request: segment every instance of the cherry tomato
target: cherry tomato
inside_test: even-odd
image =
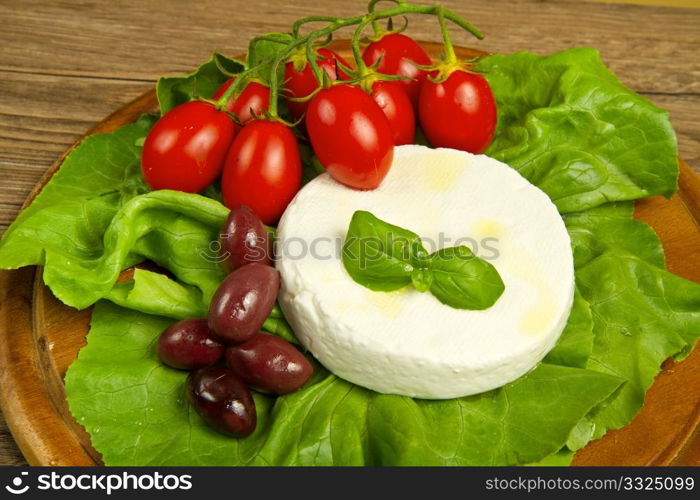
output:
[[[226,159],[221,185],[225,205],[232,209],[240,205],[248,205],[265,224],[271,225],[277,222],[281,215],[300,187],[301,179],[301,162],[298,144],[291,129],[278,121],[254,120],[246,125],[239,133],[233,143]]]
[[[314,151],[321,163],[335,180],[354,188],[363,189],[374,189],[380,184],[390,168],[393,158],[393,146],[392,133],[389,122],[379,106],[371,97],[359,88],[346,84],[337,84],[319,92],[311,101],[307,112],[306,123],[307,129]]]
[[[372,86],[372,97],[382,110],[387,118],[389,122],[392,132],[393,141],[395,145],[409,144],[413,143],[415,131],[415,115],[410,101],[406,93],[399,82],[395,81],[376,81]]]
[[[370,43],[363,51],[363,61],[369,66],[373,66],[381,57],[381,61],[377,69],[381,74],[400,75],[410,78],[401,81],[414,107],[417,105],[420,88],[426,77],[426,72],[418,68],[415,64],[424,65],[431,64],[430,56],[415,40],[401,33],[390,33],[382,37],[377,41]]]
[[[147,135],[143,148],[141,161],[142,173],[147,184],[153,189],[170,189],[194,193],[202,190],[218,178],[223,167],[227,152],[234,138],[236,131],[234,123],[226,113],[218,110],[211,104],[199,101],[192,101],[177,106],[160,118]]]
[[[227,109],[238,117],[239,121],[244,125],[254,119],[254,114],[259,115],[269,107],[270,93],[270,89],[258,82],[250,81],[237,97],[230,99],[227,105]],[[226,82],[213,94],[212,99],[215,100],[219,99],[235,80],[235,77]]]
[[[435,84],[427,79],[421,90],[419,102],[419,116],[422,129],[432,146],[452,148],[475,153],[481,153],[487,148],[494,135],[497,119],[496,103],[492,92],[485,78],[481,75],[460,70],[456,70],[444,82]]]
[[[286,96],[299,98],[308,96],[317,89],[319,85],[308,62],[307,61],[300,71],[296,71],[294,61],[286,62],[284,75],[285,85],[287,92]],[[320,57],[317,62],[318,66],[327,74],[332,81],[339,79],[346,79],[347,75],[340,70],[337,66],[337,61],[346,66],[349,66],[345,60],[332,50],[325,48],[321,48],[316,51]],[[287,107],[294,120],[299,120],[307,110],[309,102],[300,102],[287,99],[286,101]]]

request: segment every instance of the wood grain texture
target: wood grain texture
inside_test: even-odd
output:
[[[169,1],[135,2],[60,1],[54,2],[0,0],[0,45],[0,186],[0,234],[16,216],[23,201],[48,167],[78,138],[107,114],[148,90],[159,75],[190,71],[216,49],[229,54],[242,53],[250,37],[269,31],[286,30],[298,17],[332,11],[336,15],[356,14],[364,9],[366,0],[288,2],[280,0],[245,1],[241,0]],[[681,154],[696,171],[700,171],[700,124],[696,118],[700,109],[700,10],[630,5],[578,3],[565,0],[445,0],[441,2],[475,23],[489,35],[481,43],[457,33],[454,41],[497,53],[529,50],[543,54],[579,45],[596,46],[601,52],[604,60],[623,82],[671,112],[671,118],[678,135]],[[24,464],[0,417],[0,464]],[[421,39],[438,40],[435,23],[426,18],[411,18],[410,34]]]
[[[608,3],[629,4],[651,6],[680,7],[700,8],[700,0],[563,0],[566,1],[580,1],[594,3]]]

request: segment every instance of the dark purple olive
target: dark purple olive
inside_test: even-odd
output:
[[[226,351],[226,362],[230,369],[238,376],[248,384],[257,389],[281,395],[293,392],[303,386],[313,373],[313,367],[303,354],[290,343],[279,337],[261,332],[240,345],[228,347]]]
[[[209,326],[222,341],[231,344],[237,344],[245,341],[258,332],[274,307],[280,284],[279,273],[272,267],[256,263],[251,263],[238,269],[226,277],[215,293],[211,301],[209,311]]]
[[[224,269],[229,273],[247,264],[254,262],[270,266],[271,258],[268,234],[260,218],[246,205],[236,206],[231,211],[220,231],[220,242],[221,254],[224,259],[221,263]]]
[[[196,370],[190,373],[187,380],[187,397],[197,412],[210,426],[223,433],[237,437],[244,437],[249,435],[255,430],[257,417],[254,400],[248,387],[232,372],[227,368],[220,365],[215,365]]]
[[[175,323],[162,332],[157,343],[157,353],[162,362],[174,368],[187,370],[207,366],[215,363],[223,356],[224,346],[216,339],[209,328],[207,320],[203,319],[187,319]]]

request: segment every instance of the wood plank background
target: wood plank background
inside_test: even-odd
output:
[[[352,15],[364,11],[366,0],[319,1],[259,0],[167,0],[72,1],[0,0],[0,234],[11,223],[32,186],[61,152],[104,116],[149,89],[159,75],[188,72],[216,50],[232,55],[244,52],[248,38],[268,31],[286,31],[296,18],[317,14]],[[479,42],[455,31],[455,42],[494,52],[532,51],[541,55],[580,45],[598,47],[606,64],[629,86],[671,112],[682,155],[696,171],[700,172],[700,13],[697,0],[620,0],[622,4],[591,0],[584,2],[569,0],[445,0],[441,2],[486,31],[487,39]],[[0,465],[25,463],[0,417]],[[433,19],[413,17],[408,32],[417,39],[436,40],[440,38]]]

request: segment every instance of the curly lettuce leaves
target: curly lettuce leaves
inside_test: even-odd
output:
[[[163,274],[142,269],[135,268],[132,281],[115,284],[105,297],[114,303],[127,308],[179,320],[189,318],[206,317],[208,306],[208,302],[199,288],[183,284],[171,279]]]
[[[589,357],[593,350],[594,338],[593,328],[594,324],[590,305],[576,288],[572,308],[566,325],[556,344],[544,359],[545,362],[573,367],[585,368]]]
[[[658,237],[652,228],[643,222],[632,219],[634,207],[633,202],[615,202],[581,212],[572,213],[564,216],[564,220],[572,242],[575,266],[579,268],[609,250],[618,250],[628,252],[657,267],[665,268],[665,259],[662,247]]]
[[[72,414],[89,431],[106,464],[116,465],[496,465],[537,461],[563,448],[572,427],[594,407],[619,388],[621,378],[588,370],[545,364],[508,386],[482,395],[444,401],[427,401],[376,393],[343,381],[319,367],[313,380],[300,392],[277,398],[255,394],[259,424],[253,436],[236,441],[210,430],[190,407],[183,394],[186,372],[170,369],[158,361],[153,342],[171,320],[121,308],[104,300],[95,307],[88,343],[66,375],[66,389]]]
[[[658,373],[661,364],[670,357],[689,352],[700,335],[700,286],[658,268],[632,255],[617,251],[610,251],[592,261],[577,272],[578,287],[590,304],[593,316],[595,337],[594,347],[587,364],[587,368],[621,377],[627,381],[615,398],[593,415],[591,420],[595,426],[595,437],[601,437],[607,429],[623,427],[642,407],[645,393]]]
[[[57,213],[55,209],[37,211],[35,224],[44,229],[37,229],[28,235],[24,232],[13,237],[6,237],[0,247],[0,266],[5,267],[18,267],[7,263],[4,257],[14,255],[12,244],[39,233],[43,236],[32,241],[45,254],[43,279],[57,298],[68,305],[81,309],[108,295],[122,270],[137,262],[148,259],[169,270],[185,283],[198,286],[207,301],[225,275],[215,260],[206,254],[212,241],[216,241],[218,231],[229,211],[219,203],[206,197],[173,191],[162,190],[143,194],[129,199],[117,212],[109,211],[112,217],[108,224],[101,227],[101,234],[88,241],[81,225],[57,227],[48,231],[46,225]],[[70,210],[97,216],[99,209],[105,208],[88,200],[85,207],[66,205]],[[42,263],[41,258],[29,261],[25,260],[21,265]],[[79,252],[89,245],[90,254]],[[63,209],[65,204],[58,202],[58,208]],[[62,216],[69,211],[59,210]],[[59,235],[57,229],[64,229]]]
[[[485,58],[478,64],[478,70],[484,72],[496,97],[498,108],[498,125],[495,138],[486,153],[511,166],[549,195],[562,213],[579,211],[598,206],[610,201],[632,200],[658,194],[671,196],[677,187],[677,143],[667,112],[654,107],[649,101],[626,88],[603,64],[597,51],[589,48],[576,48],[548,56],[539,56],[525,52],[509,55],[496,55]]]
[[[571,238],[576,270],[577,290],[589,308],[594,341],[585,364],[586,368],[619,376],[627,381],[613,397],[594,410],[579,426],[574,449],[578,449],[592,439],[602,437],[607,430],[619,428],[627,424],[642,407],[644,395],[666,359],[672,357],[681,358],[692,350],[700,334],[700,286],[665,271],[663,248],[655,232],[646,223],[632,220],[633,206],[632,202],[618,202],[563,216]],[[564,334],[547,359],[551,359],[567,342],[567,333],[575,319],[576,302]]]

